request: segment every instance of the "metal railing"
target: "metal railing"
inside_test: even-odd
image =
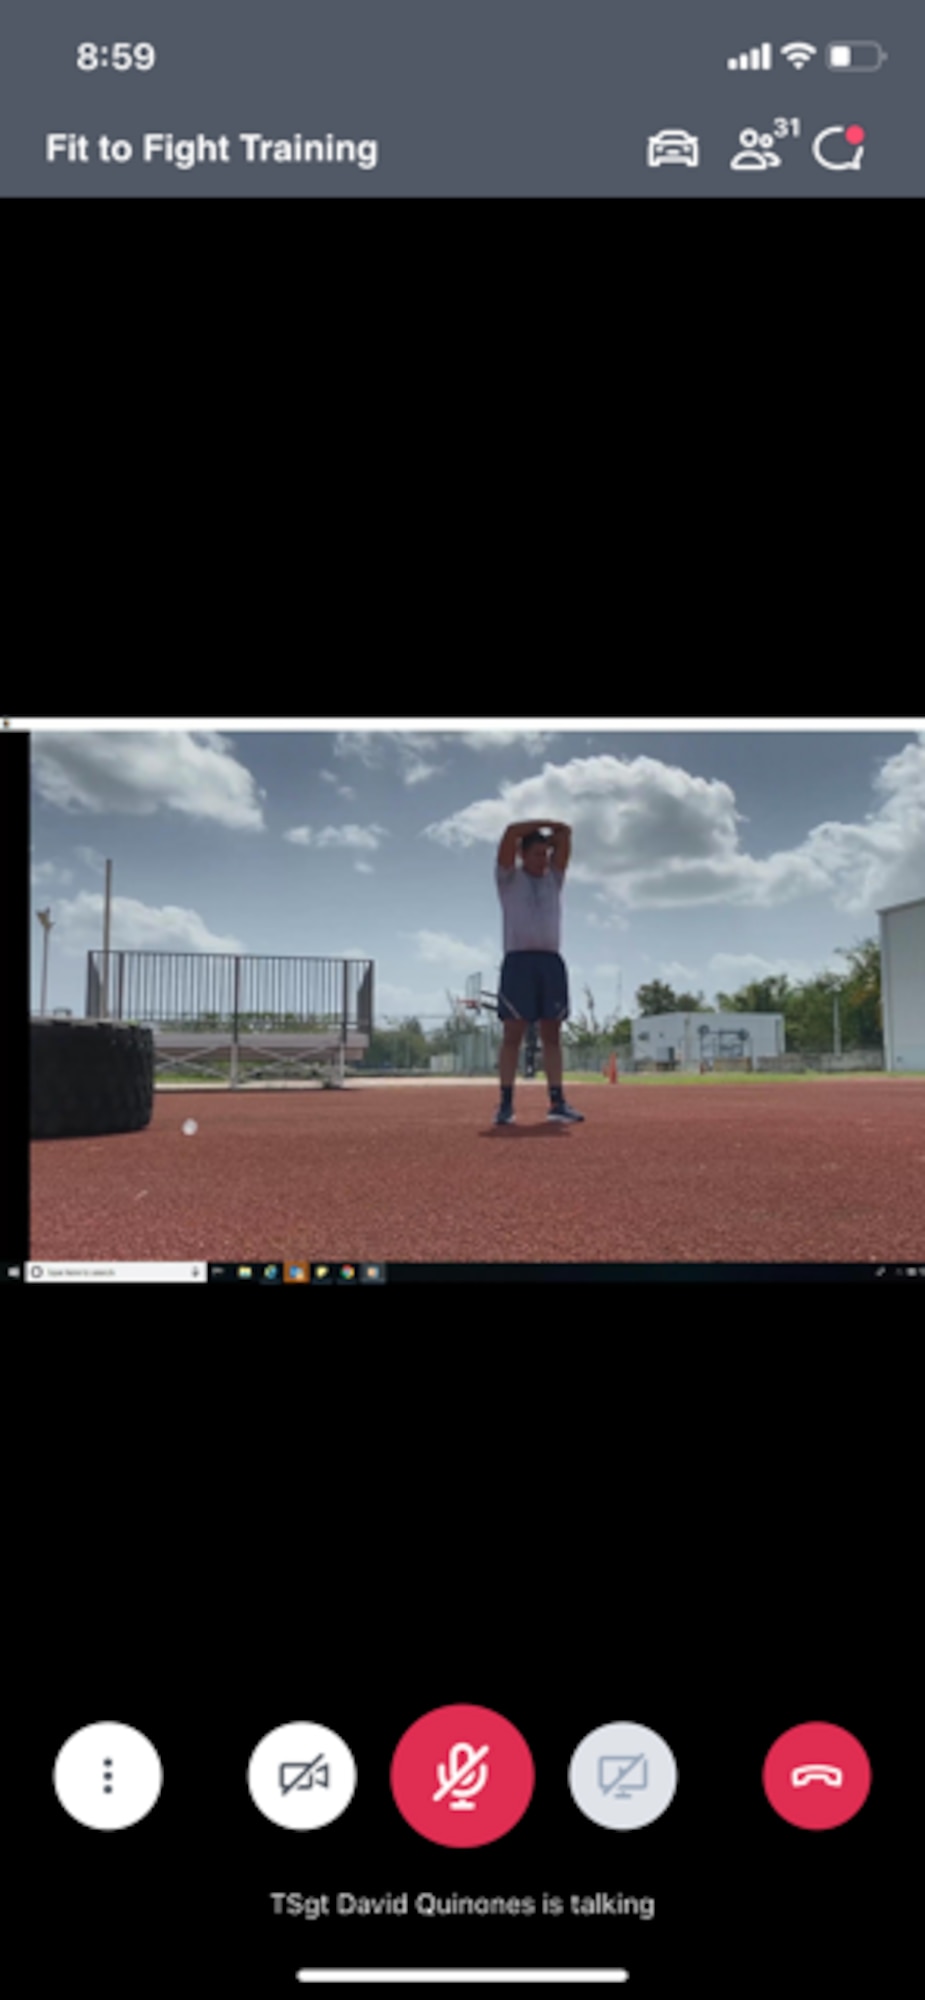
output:
[[[153,1029],[156,1071],[166,1082],[175,1071],[178,1083],[195,1075],[230,1084],[231,1088],[266,1078],[284,1080],[316,1073],[328,1063],[343,1083],[347,1054],[360,1056],[369,1043],[373,1021],[373,961],[310,957],[91,950],[87,958],[86,1018],[136,1023]]]
[[[373,961],[314,957],[280,957],[225,954],[90,950],[87,965],[86,1016],[196,1032],[228,1031],[235,1040],[242,1033],[339,1030],[344,1039],[350,1030],[369,1037],[373,1022]]]

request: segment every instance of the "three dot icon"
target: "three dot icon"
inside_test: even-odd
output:
[[[160,1794],[163,1782],[162,1764],[152,1742],[141,1731],[119,1722],[98,1722],[78,1730],[63,1744],[54,1765],[53,1785],[61,1806],[80,1825],[102,1831],[119,1830],[135,1825],[151,1811]],[[119,1786],[114,1783],[116,1766],[119,1773]]]

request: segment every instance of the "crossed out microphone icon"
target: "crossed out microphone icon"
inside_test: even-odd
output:
[[[488,1778],[488,1767],[486,1761],[490,1745],[485,1744],[477,1751],[471,1743],[457,1741],[451,1746],[446,1763],[440,1762],[437,1766],[438,1789],[433,1795],[433,1802],[437,1803],[449,1796],[450,1811],[475,1810],[475,1796],[483,1790]]]

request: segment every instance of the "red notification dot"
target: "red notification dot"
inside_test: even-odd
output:
[[[864,129],[855,124],[846,128],[845,135],[847,142],[853,145],[857,145],[863,142],[865,138],[865,134]]]

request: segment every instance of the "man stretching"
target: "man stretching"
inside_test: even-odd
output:
[[[550,1100],[549,1120],[564,1123],[583,1122],[583,1116],[563,1101],[560,1029],[569,1012],[567,971],[559,952],[561,894],[571,846],[571,828],[562,823],[544,822],[545,831],[535,822],[510,825],[502,837],[497,854],[496,879],[504,917],[504,957],[499,985],[498,1016],[505,1026],[500,1061],[501,1100],[493,1122],[504,1126],[514,1123],[513,1088],[521,1039],[528,1023],[539,1021]],[[522,865],[516,865],[519,847]]]

